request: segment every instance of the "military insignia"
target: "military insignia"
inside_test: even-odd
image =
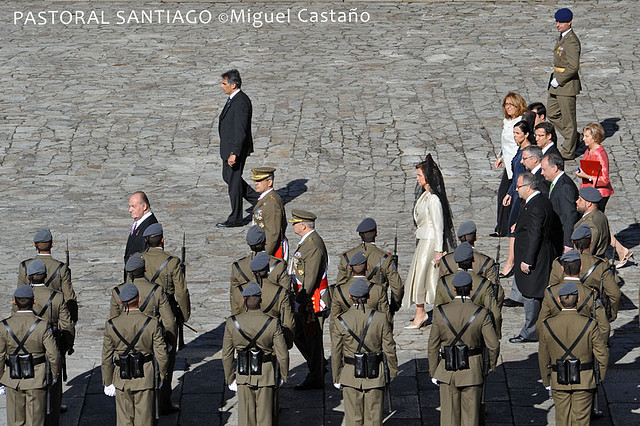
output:
[[[256,221],[262,221],[263,219],[263,211],[262,209],[258,209],[258,210],[254,212],[254,217]]]
[[[300,259],[301,257],[301,256],[300,252],[296,252],[294,255],[294,257]]]
[[[300,269],[297,270],[298,275],[304,275],[304,270]]]

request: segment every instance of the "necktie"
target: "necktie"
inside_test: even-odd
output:
[[[551,194],[552,190],[553,192],[554,187],[554,183],[551,183],[550,188],[549,194]]]
[[[134,221],[134,222],[131,229],[131,235],[133,235],[135,231],[137,223],[137,221]]]

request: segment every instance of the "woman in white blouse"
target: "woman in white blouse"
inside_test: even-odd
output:
[[[415,235],[418,241],[405,285],[405,295],[403,304],[406,308],[416,303],[416,313],[411,324],[404,328],[417,329],[430,324],[431,320],[425,309],[425,304],[432,304],[435,299],[435,292],[439,274],[438,263],[448,247],[455,248],[455,242],[451,214],[441,173],[429,154],[425,161],[416,165],[418,185],[422,187],[424,191],[417,200],[414,209],[414,217],[417,227]]]
[[[514,125],[522,119],[523,113],[527,111],[527,104],[522,96],[513,92],[509,92],[503,100],[502,105],[504,115],[501,139],[501,151],[494,163],[494,167],[497,169],[503,166],[505,169],[503,173],[498,191],[497,201],[497,223],[495,232],[490,235],[495,237],[506,236],[508,232],[508,222],[510,211],[510,206],[503,206],[502,201],[508,190],[511,185],[513,172],[511,168],[511,162],[518,150],[518,145],[514,142],[513,131]]]

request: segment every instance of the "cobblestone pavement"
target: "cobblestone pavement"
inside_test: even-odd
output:
[[[493,230],[499,173],[490,166],[500,146],[502,96],[513,89],[530,101],[545,100],[554,36],[554,2],[292,3],[248,3],[36,2],[4,1],[0,6],[0,193],[0,276],[2,280],[0,313],[8,316],[18,261],[32,255],[31,238],[39,227],[51,227],[56,243],[53,253],[62,259],[68,238],[75,286],[80,304],[76,352],[70,359],[64,399],[70,410],[61,417],[64,425],[109,424],[115,417],[114,401],[101,393],[100,352],[110,288],[119,282],[127,231],[131,223],[127,210],[127,194],[143,188],[151,198],[153,210],[164,225],[169,250],[178,253],[183,230],[187,235],[188,277],[194,312],[191,324],[199,334],[186,330],[187,348],[180,352],[174,399],[182,405],[181,413],[161,419],[160,424],[236,424],[236,397],[224,387],[220,353],[223,320],[227,314],[229,263],[245,254],[244,229],[218,230],[214,225],[225,218],[229,209],[218,151],[217,117],[226,99],[218,86],[220,72],[236,66],[244,78],[243,90],[253,99],[255,150],[246,167],[268,164],[278,167],[276,185],[288,203],[286,209],[303,208],[318,213],[318,228],[331,253],[330,277],[335,277],[340,252],[358,242],[354,230],[361,217],[374,216],[380,225],[380,242],[390,249],[397,224],[401,274],[405,277],[415,244],[411,214],[414,186],[413,163],[432,152],[443,170],[456,225],[472,218],[479,224],[479,248],[493,256],[499,243],[505,258],[506,242],[486,237]],[[614,190],[607,212],[613,228],[629,247],[638,244],[638,102],[638,3],[629,0],[568,3],[575,13],[574,27],[581,39],[583,92],[578,98],[578,123],[605,122]],[[505,308],[500,367],[489,376],[488,421],[493,424],[554,424],[554,405],[538,380],[536,344],[508,344],[523,323],[523,308]],[[613,328],[610,372],[600,393],[606,416],[593,424],[640,424],[637,296],[639,275],[636,265],[623,269],[625,303]],[[438,414],[438,392],[428,379],[426,355],[428,332],[403,330],[413,311],[405,308],[395,318],[401,374],[392,384],[394,411],[386,424],[435,424]],[[282,388],[282,424],[302,419],[308,425],[342,422],[341,394],[328,384],[323,391],[295,392],[291,388],[305,376],[299,352],[292,350],[292,380]],[[315,13],[334,11],[334,19],[354,8],[358,22],[309,22]],[[166,23],[191,10],[198,12],[198,24]],[[157,9],[170,11],[152,15],[153,23],[136,23],[143,12]],[[290,22],[271,24],[270,12],[288,15]],[[5,422],[5,398],[0,398],[0,423]],[[243,16],[252,23],[220,22]],[[42,16],[29,18],[28,12],[55,11]],[[326,354],[331,345],[325,331]],[[510,281],[501,283],[509,293]]]

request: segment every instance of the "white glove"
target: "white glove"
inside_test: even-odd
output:
[[[280,386],[279,384],[280,388],[284,383],[284,380],[280,379]]]
[[[58,381],[58,378],[56,377],[52,379],[51,385],[55,385]]]
[[[440,382],[436,379],[435,378],[431,378],[431,382],[435,385],[438,386]]]
[[[234,391],[232,392],[237,392],[237,381],[235,380],[230,384],[228,386],[229,390]]]
[[[336,389],[340,390],[342,386],[340,383],[334,383],[333,385]]]
[[[554,77],[551,82],[552,83],[550,83],[552,87],[557,88],[559,85],[559,83],[558,83],[556,78]]]
[[[548,391],[551,391],[551,386],[547,386],[544,388]]]
[[[116,389],[114,385],[112,384],[108,386],[105,386],[104,388],[104,394],[110,397],[114,397],[116,394]]]
[[[5,386],[0,386],[0,395],[5,395],[6,393],[6,391]]]

